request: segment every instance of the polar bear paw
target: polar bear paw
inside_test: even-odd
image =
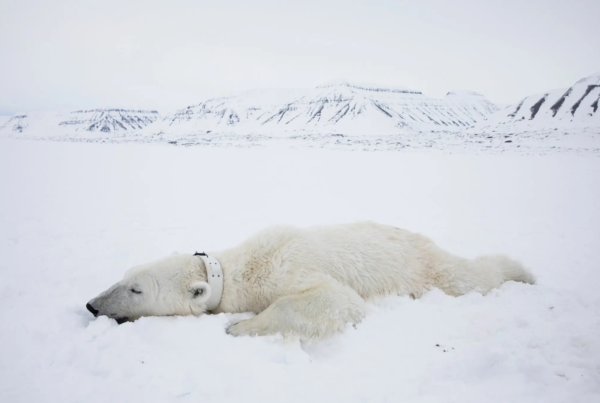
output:
[[[264,329],[259,329],[257,325],[253,323],[251,318],[247,320],[243,320],[233,324],[229,325],[226,329],[226,333],[235,337],[242,336],[252,336],[263,335],[265,334]]]

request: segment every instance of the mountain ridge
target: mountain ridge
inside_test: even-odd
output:
[[[86,138],[97,136],[131,136],[136,139],[161,138],[168,140],[210,135],[287,137],[340,135],[349,136],[376,136],[414,134],[429,132],[478,132],[551,130],[561,128],[600,127],[600,71],[578,80],[572,87],[552,90],[526,97],[517,103],[501,108],[488,100],[481,94],[471,90],[451,90],[442,98],[430,97],[417,90],[402,86],[355,82],[347,80],[337,80],[302,90],[280,90],[256,89],[208,99],[163,116],[155,110],[114,108],[82,109],[60,114],[20,114],[0,120],[0,134],[17,136]]]
[[[244,93],[225,97],[215,98],[181,109],[147,129],[153,132],[176,136],[188,133],[228,133],[241,134],[256,133],[283,136],[295,135],[309,132],[314,134],[342,133],[347,135],[396,134],[426,130],[455,131],[469,127],[476,121],[499,109],[480,94],[470,91],[452,91],[444,98],[432,98],[407,87],[354,83],[343,80],[324,84],[289,96],[286,101],[280,97],[276,103],[271,99],[255,99],[252,103]]]
[[[140,131],[160,118],[157,111],[111,108],[96,108],[98,109],[80,110],[64,113],[22,114],[12,116],[0,125],[0,133],[17,133],[26,135],[46,131],[52,134],[93,134],[97,132],[104,133],[114,133]]]

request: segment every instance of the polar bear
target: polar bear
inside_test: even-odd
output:
[[[416,299],[427,290],[437,288],[454,297],[473,291],[483,294],[509,280],[533,284],[535,279],[521,264],[503,255],[485,256],[470,260],[453,255],[441,249],[425,236],[390,226],[364,222],[352,224],[303,228],[280,226],[265,229],[234,248],[208,254],[212,259],[209,264],[205,254],[175,254],[151,263],[134,267],[127,272],[122,280],[89,302],[86,307],[94,316],[103,315],[116,319],[118,323],[135,320],[143,316],[198,315],[206,313],[229,313],[254,312],[256,316],[231,325],[226,331],[233,336],[278,334],[296,336],[304,340],[321,338],[340,331],[349,323],[358,324],[366,314],[366,302],[385,295],[409,295]],[[221,284],[210,278],[213,262],[220,265]],[[218,300],[210,304],[211,295]]]

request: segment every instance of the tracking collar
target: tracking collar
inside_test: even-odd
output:
[[[211,293],[209,298],[206,303],[208,311],[214,311],[219,305],[222,297],[223,289],[223,281],[224,275],[220,264],[217,259],[210,257],[204,252],[200,253],[196,252],[193,256],[199,256],[203,261],[206,268],[207,276],[207,281],[211,288]]]

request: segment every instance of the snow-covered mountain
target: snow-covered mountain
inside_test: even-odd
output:
[[[305,133],[318,134],[380,135],[419,131],[455,131],[470,127],[477,121],[498,110],[496,106],[481,95],[470,91],[452,91],[442,99],[427,97],[420,92],[406,88],[352,83],[342,81],[319,86],[310,90],[290,93],[283,91],[272,92],[252,91],[229,97],[216,98],[180,110],[147,129],[152,132],[176,136],[206,133],[263,134],[286,136]]]
[[[209,134],[282,136],[342,134],[347,135],[383,135],[427,131],[458,131],[469,127],[498,109],[495,105],[479,94],[469,91],[452,91],[441,99],[425,96],[419,91],[397,86],[386,86],[338,81],[307,90],[256,90],[243,92],[235,95],[210,99],[193,106],[188,106],[161,120],[157,111],[146,111],[115,109],[82,110],[64,114],[23,114],[14,116],[0,125],[0,134],[42,138],[62,136],[69,139],[123,136],[138,140],[159,139],[171,140]]]
[[[580,128],[600,128],[600,72],[577,81],[573,86],[567,89],[558,89],[527,97],[518,103],[505,108],[480,121],[474,126],[474,130],[487,131],[527,131]]]
[[[0,133],[4,132],[5,133],[11,132],[20,133],[29,126],[29,122],[28,115],[15,115],[4,120],[0,126]]]
[[[306,96],[289,103],[274,111],[261,122],[264,127],[292,128],[292,130],[315,129],[320,132],[335,132],[347,134],[391,134],[407,131],[430,130],[456,130],[470,126],[476,121],[497,110],[493,104],[478,94],[467,92],[452,92],[442,99],[430,98],[417,91],[405,88],[358,85],[344,82],[317,87]]]
[[[0,133],[7,134],[18,134],[23,136],[56,135],[84,135],[118,133],[139,131],[154,122],[160,117],[157,111],[152,111],[117,109],[95,109],[93,110],[81,110],[63,114],[27,114],[15,115],[0,125]]]
[[[223,130],[228,131],[231,127],[251,124],[262,119],[266,113],[289,101],[301,96],[305,92],[298,90],[252,90],[229,96],[210,99],[199,104],[181,109],[172,115],[165,117],[160,126],[164,130],[169,131],[177,128],[178,131],[214,131]],[[153,130],[158,129],[153,126]]]
[[[88,110],[71,112],[70,117],[72,118],[60,122],[59,125],[66,126],[71,126],[79,130],[111,132],[131,130],[133,131],[142,129],[157,120],[160,117],[157,111],[132,110],[120,109],[97,109],[95,110]]]
[[[575,82],[571,88],[555,90],[527,97],[517,104],[500,109],[480,94],[465,90],[448,92],[444,98],[434,98],[405,87],[367,84],[344,81],[331,82],[308,90],[255,90],[211,99],[179,110],[163,119],[156,111],[113,109],[80,110],[65,114],[21,114],[0,120],[0,135],[10,135],[18,137],[135,141],[151,142],[160,141],[193,144],[237,138],[257,139],[262,138],[309,138],[349,136],[369,138],[399,134],[456,132],[458,137],[463,133],[508,132],[547,132],[556,129],[581,129],[588,134],[597,133],[600,128],[600,72]]]

